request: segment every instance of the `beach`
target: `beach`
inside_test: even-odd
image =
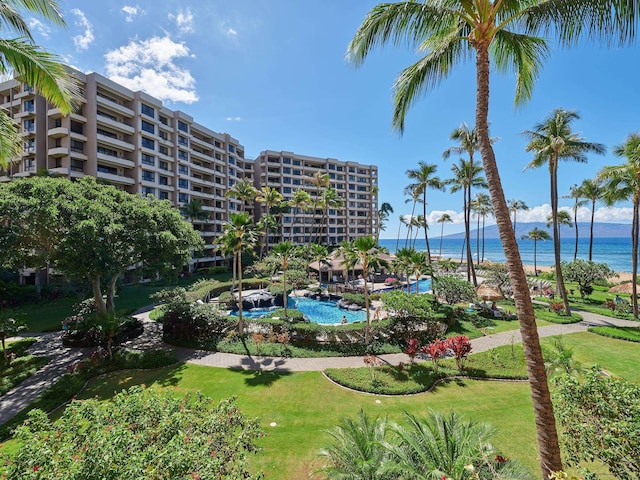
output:
[[[628,272],[617,272],[619,277],[612,277],[608,280],[612,283],[617,283],[628,282],[632,280],[632,273]],[[554,267],[550,266],[544,266],[538,265],[537,267],[538,271],[543,272],[553,272],[555,271]],[[533,265],[524,265],[525,272],[529,275],[533,275],[535,270]]]

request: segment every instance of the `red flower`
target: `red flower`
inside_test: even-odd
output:
[[[499,463],[506,463],[507,461],[508,460],[504,457],[500,455],[498,455],[495,457],[495,461]]]
[[[38,464],[37,466],[35,466],[31,469],[35,472],[36,472],[41,468]]]

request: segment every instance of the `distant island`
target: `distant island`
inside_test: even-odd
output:
[[[631,224],[609,223],[594,223],[594,229],[593,234],[594,238],[629,238],[631,234]],[[535,228],[546,230],[551,234],[552,232],[551,227],[547,227],[545,222],[531,222],[527,223],[518,221],[516,227],[516,235],[518,239]],[[486,225],[484,232],[486,239],[495,239],[499,238],[497,225]],[[589,235],[590,223],[586,222],[578,222],[578,227],[580,238],[588,238]],[[561,226],[560,238],[570,238],[575,236],[575,228],[571,228],[566,226]],[[451,239],[464,239],[464,231],[455,234],[445,235],[444,238]],[[476,237],[476,231],[474,228],[471,232],[472,239]]]

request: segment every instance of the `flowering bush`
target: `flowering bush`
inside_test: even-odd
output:
[[[564,304],[561,302],[551,302],[549,305],[550,310],[558,315],[561,315],[564,311]]]
[[[429,355],[433,363],[434,372],[438,372],[438,362],[442,357],[446,355],[448,349],[447,342],[443,340],[437,339],[430,344],[426,346],[421,347],[420,351]]]
[[[420,347],[418,339],[414,338],[410,338],[412,339],[409,339],[407,347],[406,346],[405,352],[410,358],[411,363],[413,363],[416,355],[420,351]]]
[[[450,337],[446,342],[447,349],[451,351],[455,357],[457,369],[461,372],[464,368],[465,359],[471,351],[472,347],[467,336],[459,335],[461,336]]]

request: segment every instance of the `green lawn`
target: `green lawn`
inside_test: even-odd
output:
[[[30,338],[11,342],[7,342],[7,351],[16,355],[15,359],[10,365],[6,365],[4,359],[4,352],[0,345],[0,397],[5,394],[14,387],[35,373],[40,368],[48,363],[48,359],[43,357],[38,357],[26,354],[25,350],[34,343],[37,339]]]

